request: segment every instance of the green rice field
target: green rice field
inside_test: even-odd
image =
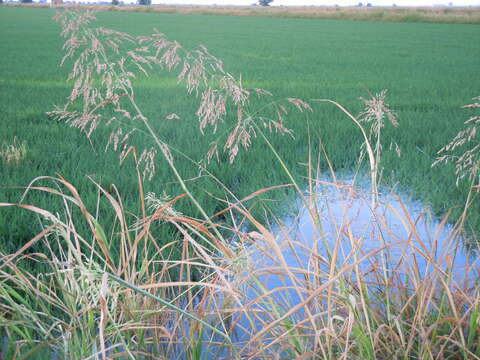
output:
[[[99,12],[97,24],[136,35],[149,34],[156,28],[188,48],[203,44],[216,56],[223,60],[227,71],[241,77],[245,86],[266,89],[274,94],[273,99],[292,97],[304,99],[328,98],[339,102],[356,114],[363,109],[358,97],[368,97],[368,93],[388,89],[388,103],[398,113],[399,128],[386,130],[383,136],[385,145],[395,140],[401,148],[401,158],[385,149],[382,163],[384,184],[393,185],[429,206],[440,216],[453,207],[455,217],[464,205],[469,185],[464,182],[456,186],[453,166],[430,167],[438,152],[461,128],[472,112],[461,107],[480,94],[480,26],[461,24],[414,24],[301,19],[115,12]],[[66,82],[70,64],[59,67],[63,52],[59,26],[51,19],[55,12],[51,9],[0,7],[0,145],[6,146],[15,140],[26,145],[28,155],[19,162],[0,161],[0,202],[18,202],[25,186],[35,177],[60,175],[75,185],[91,208],[96,208],[97,190],[87,176],[106,187],[114,183],[121,191],[127,208],[135,209],[139,206],[135,166],[130,158],[120,166],[117,153],[105,151],[110,133],[108,127],[98,129],[89,141],[81,132],[63,123],[54,121],[45,114],[55,106],[64,104],[73,84]],[[285,125],[294,131],[294,138],[271,133],[269,139],[299,179],[304,176],[310,141],[316,157],[321,139],[336,170],[353,170],[357,161],[362,140],[355,125],[330,104],[315,104],[313,113],[290,113]],[[134,83],[139,104],[163,139],[195,161],[203,160],[210,144],[235,121],[229,118],[216,134],[200,134],[195,114],[198,104],[177,82],[174,74],[159,72],[148,77],[138,77]],[[226,154],[207,168],[235,194],[241,198],[259,189],[290,182],[263,141],[255,138],[252,146],[231,165]],[[39,231],[36,218],[22,210],[2,209],[0,213],[0,245],[10,251]],[[224,191],[207,177],[200,176],[197,165],[177,154],[175,163],[180,173],[210,215],[220,208],[211,195],[225,197]],[[145,190],[177,196],[181,191],[172,173],[158,157],[156,177],[145,183]],[[32,191],[24,201],[44,208],[56,209],[50,198]],[[290,194],[278,191],[263,195],[264,199],[282,200]],[[133,141],[139,149],[147,140],[138,135]],[[475,230],[480,229],[480,220],[473,218],[471,224]],[[164,120],[171,113],[179,114],[180,120]],[[188,202],[179,202],[179,208],[187,212]],[[473,212],[480,210],[478,202]]]

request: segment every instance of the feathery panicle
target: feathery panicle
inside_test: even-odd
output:
[[[456,183],[459,184],[460,180],[466,178],[470,181],[476,183],[475,185],[480,184],[480,142],[477,136],[480,126],[480,115],[474,115],[464,122],[465,128],[456,134],[450,143],[439,150],[437,154],[445,154],[438,157],[432,165],[432,167],[440,163],[446,163],[453,162],[456,168],[455,172],[457,176]],[[480,108],[480,97],[475,97],[472,103],[462,108],[476,109]],[[459,155],[454,155],[455,151],[461,148],[466,149]]]
[[[382,155],[381,132],[387,120],[393,127],[398,127],[399,123],[397,119],[397,115],[386,102],[386,96],[389,90],[382,90],[380,93],[374,94],[373,93],[369,99],[359,98],[364,103],[365,107],[358,117],[360,123],[368,124],[369,128],[369,137],[374,147],[375,156],[378,162]],[[394,148],[399,157],[401,153],[398,143],[392,142],[389,147],[390,149]],[[362,156],[365,149],[362,148]]]
[[[200,106],[196,114],[199,120],[200,124],[200,130],[204,135],[204,129],[209,125],[214,128],[213,132],[216,132],[218,122],[227,114],[226,107],[227,98],[219,91],[215,89],[209,88],[202,93]]]
[[[142,123],[148,128],[148,117],[143,114],[137,105],[132,81],[139,75],[147,76],[157,68],[170,72],[178,69],[178,82],[184,84],[187,92],[200,100],[196,114],[199,122],[199,132],[204,135],[208,127],[215,133],[219,124],[224,122],[228,111],[237,114],[237,120],[231,131],[225,138],[224,151],[228,152],[231,163],[235,159],[241,146],[247,150],[255,133],[251,121],[260,120],[265,124],[270,120],[248,116],[249,99],[251,92],[243,87],[242,82],[224,70],[223,62],[211,54],[206,47],[201,45],[189,51],[157,30],[152,35],[135,37],[122,32],[101,27],[96,28],[89,25],[95,18],[93,12],[59,11],[54,18],[62,27],[62,36],[66,38],[64,46],[65,53],[62,64],[71,59],[73,63],[68,79],[73,82],[73,87],[65,105],[54,109],[48,115],[59,121],[64,121],[82,130],[89,138],[101,123],[113,126],[108,147],[124,152],[129,146],[126,134],[132,134],[131,130],[125,129],[125,124],[136,129]],[[146,165],[145,174],[152,176],[155,152],[150,149],[142,152],[142,162]],[[285,112],[280,109],[276,120],[272,120],[266,127],[284,133],[289,132],[283,125]],[[288,99],[300,110],[309,109],[308,104],[296,99]],[[271,92],[256,88],[252,90],[257,96],[272,96]],[[206,153],[209,161],[215,153],[218,159],[218,146]],[[178,115],[170,114],[164,117],[167,120],[179,119]],[[106,117],[107,110],[115,113],[115,117]],[[171,153],[161,148],[163,155]],[[156,139],[162,138],[160,133]]]
[[[396,114],[388,105],[385,100],[388,90],[382,90],[380,93],[374,94],[368,99],[360,98],[365,105],[364,111],[359,116],[362,122],[369,123],[373,123],[372,130],[376,133],[385,126],[385,120],[388,120],[395,128],[399,125]]]
[[[156,147],[152,147],[149,149],[144,149],[139,159],[139,165],[144,167],[143,168],[143,177],[149,180],[151,180],[155,174],[156,172],[155,162],[155,158],[157,153],[157,151]]]
[[[287,101],[292,104],[301,112],[303,112],[303,110],[307,110],[311,112],[313,111],[313,110],[310,105],[306,102],[300,99],[296,98],[287,98]]]
[[[163,209],[163,214],[164,212],[167,216],[176,217],[183,216],[183,214],[174,208],[172,202],[172,197],[169,196],[164,192],[159,196],[152,192],[146,194],[145,198],[148,209],[153,213],[154,213],[160,209]]]
[[[207,154],[207,160],[209,163],[214,156],[219,162],[219,157],[218,144],[217,142],[214,142],[210,143],[210,149]]]

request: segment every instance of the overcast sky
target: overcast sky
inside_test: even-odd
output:
[[[365,3],[369,2],[378,6],[389,6],[394,3],[398,6],[430,6],[436,4],[447,4],[451,1],[454,6],[467,6],[469,5],[480,6],[480,0],[398,0],[337,0],[274,0],[273,5],[296,5],[300,6],[305,5],[315,5],[319,6],[324,5],[333,5],[337,4],[341,6],[345,6],[354,5],[361,1]],[[153,3],[174,4],[199,4],[208,5],[212,4],[223,5],[250,5],[258,1],[254,0],[153,0]]]

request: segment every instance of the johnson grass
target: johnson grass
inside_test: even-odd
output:
[[[386,103],[387,92],[367,92],[358,116],[334,100],[304,100],[288,97],[259,107],[257,96],[271,96],[264,86],[249,83],[250,93],[241,78],[225,71],[222,62],[202,46],[191,52],[161,33],[139,37],[102,28],[88,28],[92,15],[64,13],[57,17],[66,38],[67,59],[79,57],[71,74],[74,84],[67,102],[62,96],[49,116],[83,130],[90,155],[82,160],[101,158],[95,147],[119,147],[130,181],[118,186],[123,177],[116,166],[113,182],[90,169],[82,183],[46,174],[29,179],[27,188],[9,189],[21,199],[0,204],[10,226],[22,222],[13,209],[36,216],[37,226],[28,225],[35,234],[19,245],[4,246],[0,267],[1,284],[0,306],[6,358],[173,358],[270,358],[330,359],[439,358],[467,359],[480,357],[478,329],[478,266],[475,260],[459,270],[452,265],[459,246],[471,213],[475,214],[476,187],[468,183],[460,191],[461,212],[439,222],[433,240],[434,245],[448,221],[455,225],[441,252],[426,252],[428,239],[421,237],[416,220],[404,207],[392,214],[402,222],[408,238],[397,239],[406,252],[392,265],[384,260],[392,244],[383,240],[382,215],[375,212],[380,198],[372,196],[371,212],[378,217],[377,248],[364,252],[361,236],[352,228],[347,214],[341,220],[341,225],[326,233],[322,223],[332,220],[319,211],[317,182],[325,167],[335,179],[335,168],[348,168],[356,164],[359,152],[368,156],[374,196],[383,171],[395,173],[385,145],[395,139],[402,146],[402,138],[384,124],[399,125],[396,114]],[[316,228],[306,245],[278,220],[277,226],[264,227],[261,210],[278,214],[278,206],[252,206],[265,203],[265,198],[280,201],[279,190],[292,189],[290,196],[300,197]],[[331,116],[335,124],[352,125],[349,156],[338,157],[339,143],[318,132],[319,116]],[[10,167],[30,164],[34,136],[46,146],[63,137],[72,149],[72,138],[65,139],[65,134],[50,138],[35,133],[30,139],[17,140],[28,145],[28,152],[14,161],[2,161]],[[131,69],[151,74],[155,67],[172,70],[183,63],[183,69],[176,78],[149,77],[149,81],[131,83]],[[286,117],[299,123],[303,119],[292,110],[306,117],[305,138],[293,142]],[[155,107],[143,88],[158,82],[168,89],[169,96],[159,96]],[[266,179],[271,172],[277,176],[268,187],[263,182],[252,193],[242,180],[252,177]],[[475,148],[458,165],[477,184],[478,169],[468,160]],[[186,85],[185,102],[195,103],[187,110],[169,100]],[[449,151],[473,138],[463,131],[444,150]],[[356,189],[335,180],[327,184],[352,196]],[[179,122],[190,115],[201,121],[181,128]],[[222,158],[224,164],[208,165],[204,155]],[[119,56],[119,49],[129,45],[136,49],[127,52],[129,61]],[[336,105],[321,114],[312,104]],[[228,102],[235,118],[224,117],[224,102]],[[414,260],[421,257],[430,265],[423,271]],[[103,115],[118,128],[104,130]],[[280,279],[281,284],[270,289],[269,275]],[[463,125],[465,116],[456,130],[442,141],[444,146]],[[293,252],[299,263],[286,261],[287,251]],[[472,115],[466,125],[475,127],[478,118]],[[142,136],[131,137],[129,126]],[[428,170],[436,156],[436,150],[428,161]],[[229,179],[228,169],[240,169]],[[177,145],[178,138],[186,142],[183,149]],[[151,175],[157,188],[145,181]],[[105,158],[118,166],[117,157]],[[254,162],[266,168],[258,173]],[[452,182],[461,174],[452,171]],[[283,232],[281,244],[275,237]],[[301,126],[293,134],[302,135]],[[476,111],[475,103],[466,109]],[[151,186],[156,193],[146,193]],[[259,259],[268,258],[265,266]]]

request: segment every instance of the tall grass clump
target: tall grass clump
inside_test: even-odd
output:
[[[75,188],[63,179],[37,179],[27,191],[40,191],[64,199],[64,213],[55,215],[31,205],[0,203],[2,207],[18,206],[38,214],[45,229],[14,254],[2,254],[0,273],[1,279],[1,325],[8,343],[8,358],[43,358],[52,356],[71,359],[101,358],[208,358],[401,359],[477,359],[480,355],[479,330],[480,290],[478,282],[479,268],[475,259],[458,268],[454,260],[459,250],[459,229],[454,229],[443,243],[439,237],[446,226],[446,219],[437,225],[433,238],[423,238],[419,218],[413,217],[404,205],[380,212],[381,199],[372,213],[379,227],[371,234],[373,247],[353,224],[356,212],[350,210],[358,200],[354,187],[335,182],[322,184],[346,200],[340,216],[325,210],[331,200],[318,201],[326,192],[308,194],[309,210],[305,213],[315,225],[313,233],[304,238],[290,226],[280,222],[270,231],[239,204],[227,203],[225,210],[254,225],[248,230],[217,223],[232,241],[226,245],[212,233],[204,221],[175,213],[175,204],[184,194],[160,207],[152,207],[132,223],[127,223],[119,192],[100,188],[101,200],[108,202],[118,221],[111,230],[103,225],[101,215],[85,208]],[[152,227],[173,225],[179,232],[162,248],[150,231]],[[382,237],[389,232],[388,221],[393,215],[403,224],[403,235],[394,235],[386,245]],[[385,272],[382,253],[398,247],[391,267]],[[82,221],[88,222],[92,232],[83,238],[74,230]],[[43,242],[43,250],[34,252],[28,250],[36,242]],[[28,270],[32,262],[44,270],[40,273]],[[82,217],[70,217],[76,207],[81,209]],[[111,253],[113,243],[120,245],[120,254]],[[206,241],[220,245],[215,249],[200,244]],[[190,276],[194,267],[198,275],[196,281]],[[318,189],[318,183],[313,179],[312,189]],[[181,258],[172,256],[180,248]],[[324,243],[329,244],[330,252],[325,251]]]
[[[212,251],[193,240],[198,237],[208,241],[217,240],[200,221],[175,214],[174,205],[182,196],[177,197],[134,219],[125,212],[119,191],[108,192],[92,181],[99,191],[99,202],[106,202],[116,221],[112,227],[103,223],[102,214],[96,209],[87,209],[77,190],[64,179],[46,177],[34,180],[27,191],[38,191],[60,198],[64,203],[64,213],[54,214],[31,205],[0,203],[0,207],[16,206],[31,211],[39,216],[44,227],[43,231],[13,254],[2,254],[0,267],[1,287],[1,327],[7,343],[4,353],[8,358],[38,359],[56,357],[68,359],[109,358],[113,355],[132,359],[161,355],[168,358],[178,351],[179,344],[189,344],[189,328],[210,329],[213,338],[218,337],[224,341],[230,338],[220,327],[210,325],[198,305],[200,299],[208,295],[208,288],[221,288],[216,273],[224,277],[222,267],[212,260]],[[173,225],[178,231],[178,236],[172,238],[163,246],[152,236],[151,227]],[[192,269],[211,268],[200,281],[192,280]],[[85,236],[80,235],[76,228],[87,223],[90,232]],[[37,242],[42,244],[41,251],[29,251]],[[152,202],[153,194],[141,199]],[[225,282],[231,292],[237,291]],[[179,351],[186,352],[189,348],[184,347]],[[181,256],[172,256],[180,250]]]
[[[12,143],[10,144],[5,143],[0,146],[0,159],[4,162],[8,164],[13,164],[21,162],[26,157],[27,153],[27,146],[25,141],[21,142],[15,137]]]
[[[63,63],[72,60],[72,90],[66,104],[49,113],[55,120],[64,121],[91,136],[100,125],[112,127],[108,146],[119,152],[121,161],[132,155],[136,165],[138,211],[126,211],[122,190],[113,185],[105,187],[90,179],[98,194],[96,206],[87,206],[80,191],[62,177],[38,177],[29,184],[19,204],[0,202],[1,209],[18,208],[35,214],[43,230],[12,254],[0,254],[0,322],[7,358],[125,359],[213,359],[480,359],[480,292],[478,260],[472,256],[460,265],[456,259],[462,255],[463,221],[450,225],[447,217],[437,224],[432,236],[422,230],[424,214],[414,214],[400,199],[397,207],[380,196],[382,134],[387,123],[397,126],[396,114],[387,106],[384,91],[364,101],[365,109],[357,117],[334,100],[316,100],[333,104],[357,125],[364,143],[359,160],[368,159],[372,194],[364,199],[357,185],[339,182],[331,170],[332,181],[321,180],[324,162],[333,169],[327,155],[315,162],[311,138],[306,162],[306,192],[268,138],[268,132],[292,133],[282,122],[292,109],[313,112],[312,105],[296,97],[273,102],[267,90],[243,88],[242,81],[225,71],[222,62],[202,46],[189,51],[157,31],[149,36],[136,36],[91,25],[95,14],[67,11],[56,14],[66,41]],[[215,139],[199,168],[228,195],[223,198],[208,194],[223,210],[210,215],[190,190],[191,182],[184,179],[174,162],[183,153],[169,145],[166,137],[155,131],[150,122],[165,120],[154,114],[147,116],[138,104],[132,79],[158,70],[173,72],[198,104],[197,116],[199,137],[211,129]],[[208,170],[208,163],[223,151],[233,163],[241,149],[247,149],[255,138],[262,140],[273,155],[275,165],[286,173],[291,183],[261,189],[240,200]],[[246,202],[279,187],[294,188],[302,202],[300,214],[285,222],[271,216],[268,226],[253,215]],[[175,197],[144,192],[144,181],[155,178],[159,154],[181,185]],[[54,212],[24,202],[32,191],[62,202],[61,211]],[[138,151],[129,140],[143,134],[146,146]],[[189,212],[179,211],[177,205],[184,200],[193,204]],[[313,228],[303,236],[301,224],[307,218]],[[368,216],[362,230],[355,226],[356,219]],[[400,233],[391,223],[392,218],[402,225]],[[253,105],[252,96],[258,96],[264,103]],[[355,212],[357,202],[367,204]],[[166,116],[173,120],[179,116],[173,113]]]

